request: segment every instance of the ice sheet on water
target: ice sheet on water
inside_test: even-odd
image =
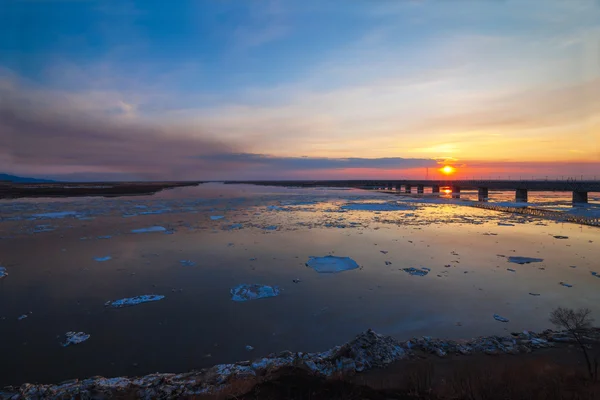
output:
[[[112,259],[112,257],[110,256],[106,256],[102,257],[95,257],[94,260],[98,262],[104,262]]]
[[[409,267],[411,268],[404,268],[403,270],[411,275],[416,276],[425,276],[429,273],[430,269],[429,268],[425,268],[417,269],[413,267]]]
[[[527,264],[535,262],[543,262],[544,260],[539,258],[535,258],[516,256],[509,256],[508,258],[508,262],[510,262],[518,264]]]
[[[359,265],[352,258],[348,257],[341,257],[329,255],[324,257],[317,257],[311,256],[307,262],[306,261],[306,266],[313,268],[316,271],[320,273],[336,273],[359,268]]]
[[[267,226],[262,229],[266,230],[277,230],[278,228],[278,226],[272,225],[271,226]]]
[[[97,239],[110,239],[111,237],[111,235],[107,235],[103,236],[98,236]]]
[[[241,284],[229,290],[232,296],[232,300],[237,302],[241,302],[258,299],[278,296],[280,293],[280,289],[276,286],[271,287],[266,285],[256,284]]]
[[[161,300],[166,296],[162,295],[149,294],[151,295],[143,295],[137,296],[130,298],[126,298],[113,301],[109,301],[105,303],[105,306],[110,306],[116,308],[126,307],[148,302],[152,302]]]
[[[224,217],[225,216],[217,215],[213,215],[215,216],[210,216],[210,219],[214,221],[217,220],[223,219]]]
[[[66,347],[72,344],[78,344],[83,342],[89,339],[91,334],[87,334],[83,332],[74,332],[70,331],[72,332],[67,332],[65,335],[66,340],[65,342],[60,344],[64,347]]]
[[[53,219],[57,219],[64,218],[68,216],[73,216],[77,214],[77,212],[75,211],[64,211],[60,212],[53,212],[43,213],[33,214],[32,217],[36,218]]]
[[[414,210],[413,206],[405,204],[390,202],[385,203],[348,203],[340,207],[340,209],[350,211],[401,211]]]
[[[493,316],[495,320],[502,322],[509,322],[509,320],[508,319],[501,316],[497,314],[494,314]]]
[[[182,266],[186,266],[190,267],[192,266],[196,266],[196,263],[194,261],[190,260],[181,260],[179,261]]]
[[[0,267],[0,279],[2,279],[8,276],[8,273],[6,268],[1,266]]]
[[[135,233],[142,233],[161,232],[165,232],[166,230],[167,229],[161,226],[152,226],[152,227],[136,229],[134,229],[130,232]]]

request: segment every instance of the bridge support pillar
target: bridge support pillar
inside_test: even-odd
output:
[[[482,187],[478,188],[478,201],[481,202],[487,202],[489,195],[489,191],[487,187]]]
[[[452,198],[460,198],[460,187],[456,186],[452,186],[451,188],[452,192]]]
[[[432,193],[439,193],[440,191],[440,186],[438,185],[433,185],[432,188]]]
[[[527,189],[516,189],[516,194],[515,198],[516,202],[528,202],[528,193]]]
[[[419,194],[423,194],[424,192],[424,185],[418,185],[417,188],[417,193]]]
[[[573,192],[572,202],[574,203],[588,203],[588,192],[574,191]]]
[[[405,193],[411,193],[411,185],[405,185]]]
[[[401,189],[401,184],[396,184],[395,186],[395,190],[399,192]]]

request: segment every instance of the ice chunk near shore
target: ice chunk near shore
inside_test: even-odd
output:
[[[59,219],[64,218],[68,216],[73,216],[77,214],[77,212],[73,211],[65,211],[61,212],[52,212],[44,213],[34,214],[31,216],[37,218],[52,219]]]
[[[210,219],[214,221],[219,220],[224,218],[224,216],[216,215],[212,216],[210,216]]]
[[[4,267],[0,266],[0,279],[6,278],[4,277],[8,276],[8,274],[7,269]]]
[[[425,276],[429,273],[430,269],[429,268],[425,268],[417,269],[413,267],[409,267],[411,268],[403,268],[404,271],[411,275],[416,276]]]
[[[517,256],[509,256],[508,258],[508,262],[510,262],[518,264],[528,264],[534,262],[542,262],[545,260],[538,258],[523,257]]]
[[[306,266],[312,268],[316,271],[320,273],[336,273],[359,268],[359,265],[352,258],[348,257],[341,257],[328,255],[324,257],[317,257],[311,256],[307,262],[306,261]]]
[[[162,295],[158,295],[153,294],[149,295],[143,295],[137,296],[130,298],[126,298],[113,301],[107,301],[104,306],[110,306],[114,308],[118,308],[135,305],[148,302],[152,302],[161,300],[166,296]]]
[[[60,344],[64,347],[66,347],[72,344],[78,344],[83,342],[89,339],[91,334],[87,334],[83,332],[74,332],[70,331],[65,334],[66,341]]]
[[[414,210],[414,206],[404,204],[389,202],[384,203],[348,203],[340,207],[340,209],[348,211],[401,211]]]
[[[495,320],[502,322],[509,322],[509,320],[508,319],[501,316],[497,314],[494,314],[493,316]]]
[[[271,287],[266,285],[256,284],[241,284],[229,290],[232,296],[233,301],[241,302],[258,299],[278,296],[280,293],[280,289],[276,286]]]
[[[144,233],[161,232],[165,232],[166,230],[167,229],[161,226],[152,226],[152,227],[136,229],[131,230],[131,233],[136,233],[134,234],[140,233]]]
[[[106,256],[102,257],[95,257],[94,260],[98,262],[104,262],[112,259],[112,257],[110,256]]]

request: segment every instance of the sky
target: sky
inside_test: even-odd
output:
[[[600,178],[600,0],[184,0],[170,1],[5,0],[0,11],[0,173],[68,180],[391,179],[439,177],[439,168],[447,164],[456,166],[455,178]]]

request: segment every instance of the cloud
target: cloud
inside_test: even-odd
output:
[[[22,171],[52,174],[96,174],[134,176],[140,179],[192,179],[215,172],[215,166],[209,162],[204,162],[191,156],[222,153],[232,151],[235,147],[214,138],[199,130],[163,128],[158,125],[153,126],[127,117],[132,108],[122,101],[120,105],[122,112],[115,115],[102,115],[97,109],[86,104],[79,106],[68,103],[66,108],[58,97],[53,104],[45,103],[45,96],[34,97],[14,85],[5,84],[0,86],[0,170],[18,172]],[[220,164],[220,170],[227,167]]]
[[[314,157],[276,157],[262,154],[240,153],[230,153],[228,154],[217,154],[198,156],[197,159],[219,163],[224,163],[238,165],[255,169],[274,170],[296,170],[305,171],[309,170],[348,169],[379,169],[396,170],[412,168],[436,167],[436,161],[431,159],[401,158],[397,157],[379,158],[370,159],[368,158],[336,158]]]

